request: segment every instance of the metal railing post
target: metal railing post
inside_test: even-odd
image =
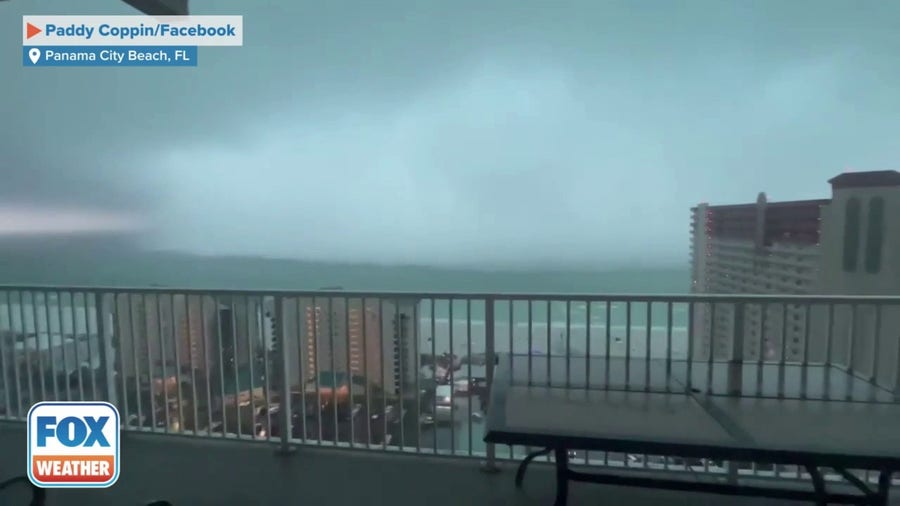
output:
[[[894,369],[893,372],[894,377],[893,384],[888,387],[893,389],[893,397],[896,401],[900,401],[900,344],[898,344],[893,363],[892,365]],[[900,341],[900,337],[900,333],[892,335],[887,335],[897,341]],[[889,326],[885,326],[886,332],[892,332]],[[895,306],[890,309],[897,310],[900,306]]]
[[[733,306],[734,313],[733,318],[732,345],[731,356],[728,365],[727,390],[728,395],[740,396],[742,392],[743,373],[744,339],[745,326],[744,323],[744,315],[745,307],[743,303],[738,303]]]
[[[292,416],[291,396],[289,366],[285,341],[286,337],[284,316],[284,300],[282,296],[274,296],[274,322],[273,337],[275,341],[275,351],[277,358],[278,382],[281,393],[279,411],[280,418],[279,447],[276,453],[280,455],[288,455],[294,452],[295,448],[291,446],[290,441],[292,430],[291,422]]]
[[[118,402],[115,385],[114,367],[110,361],[110,353],[112,346],[106,334],[106,314],[104,310],[104,292],[95,292],[95,307],[97,327],[98,343],[98,351],[103,368],[107,389],[106,396],[106,400],[118,408]]]
[[[11,352],[15,349],[12,343],[13,339],[12,330],[12,321],[8,318],[9,335],[5,332],[0,331],[0,377],[3,387],[2,392],[5,410],[2,416],[5,420],[12,418],[13,405],[10,393],[11,384],[10,377],[12,377],[13,364],[7,362],[7,357],[12,361],[16,360]],[[6,292],[5,303],[7,308],[11,307],[11,303],[9,299],[9,292]],[[3,313],[9,314],[3,310],[0,314],[1,319],[4,315]],[[19,392],[16,393],[15,399],[18,399]],[[8,347],[7,340],[12,341]]]
[[[494,377],[495,357],[495,321],[494,308],[495,300],[491,297],[485,298],[485,347],[487,394],[490,401]],[[499,471],[496,461],[496,449],[493,443],[486,444],[486,459],[482,465],[482,471],[490,473],[494,473]],[[486,408],[488,410],[493,409],[493,407],[489,401]]]
[[[745,305],[742,303],[733,304],[733,318],[732,345],[731,356],[727,368],[727,395],[738,396],[742,395],[743,371],[744,339],[745,330],[744,319]],[[733,484],[737,483],[738,475],[738,463],[730,460],[726,463],[727,478],[728,482]]]

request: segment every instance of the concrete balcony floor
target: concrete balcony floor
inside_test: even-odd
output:
[[[276,456],[273,446],[242,441],[216,441],[173,436],[124,433],[122,473],[118,482],[111,488],[98,490],[51,490],[48,494],[48,505],[137,506],[152,500],[167,499],[177,506],[220,505],[250,506],[267,505],[425,505],[432,506],[487,505],[553,505],[554,477],[550,465],[532,465],[523,490],[516,490],[513,483],[514,464],[501,462],[502,471],[494,475],[480,472],[478,460],[308,447],[301,447],[289,456]],[[803,503],[587,484],[570,484],[570,505],[590,504],[666,506],[673,505],[790,505]],[[0,479],[23,474],[26,456],[24,424],[0,423]]]

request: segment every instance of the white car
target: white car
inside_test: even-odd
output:
[[[435,390],[436,402],[434,418],[435,422],[440,423],[449,423],[453,422],[453,389],[452,385],[438,385]]]

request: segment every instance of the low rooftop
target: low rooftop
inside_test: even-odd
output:
[[[880,171],[854,172],[846,172],[834,177],[828,181],[834,189],[866,187],[900,186],[900,172],[893,170],[884,170]]]

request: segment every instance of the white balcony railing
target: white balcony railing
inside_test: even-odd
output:
[[[370,293],[334,291],[270,291],[0,286],[0,420],[23,421],[31,404],[41,400],[106,400],[118,406],[125,430],[278,443],[283,448],[306,444],[485,458],[489,461],[523,456],[525,448],[496,449],[482,442],[485,403],[493,371],[491,355],[502,352],[529,354],[537,364],[548,356],[568,356],[566,376],[574,387],[591,376],[588,357],[624,362],[624,373],[613,381],[622,389],[649,383],[632,379],[651,372],[650,362],[664,367],[660,389],[685,388],[671,378],[677,370],[688,387],[710,393],[765,397],[827,398],[892,404],[900,387],[900,297],[853,297],[807,296]],[[801,478],[801,470],[755,463],[690,461],[670,456],[622,455],[590,452],[575,456],[585,464],[650,468],[672,471],[723,473],[728,469],[760,477]]]

